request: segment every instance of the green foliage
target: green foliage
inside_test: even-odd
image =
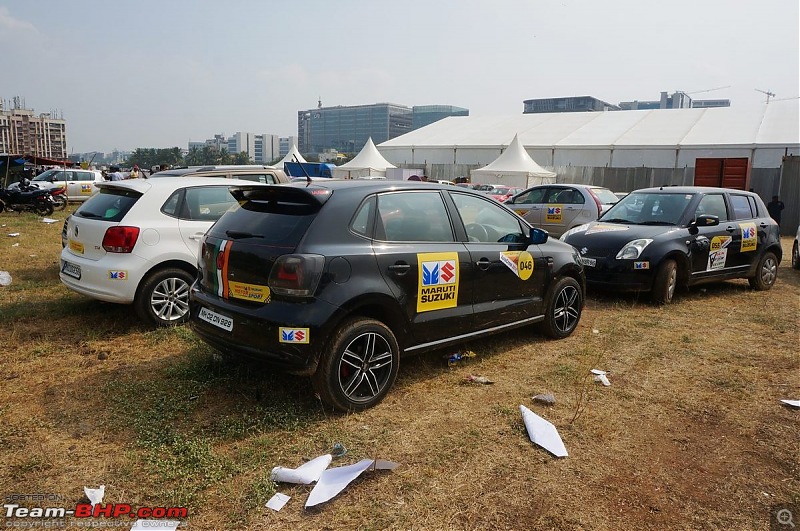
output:
[[[142,168],[149,168],[163,164],[171,165],[183,165],[184,161],[181,149],[177,147],[171,148],[137,148],[126,160],[124,166],[132,166],[135,164]]]

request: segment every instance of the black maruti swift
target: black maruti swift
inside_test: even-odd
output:
[[[342,411],[364,410],[380,402],[396,379],[401,355],[430,350],[536,323],[551,338],[567,338],[576,328],[584,305],[585,281],[579,257],[575,249],[530,226],[510,210],[482,194],[436,184],[415,182],[318,180],[311,183],[241,186],[230,188],[239,205],[222,216],[203,238],[198,277],[191,292],[191,324],[202,339],[227,355],[254,357],[289,372],[310,375],[316,391],[325,402]]]

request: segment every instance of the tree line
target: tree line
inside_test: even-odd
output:
[[[137,165],[142,168],[148,168],[165,164],[171,166],[239,165],[251,164],[255,163],[246,152],[231,154],[225,148],[218,150],[209,146],[205,146],[201,148],[192,147],[185,156],[179,147],[167,148],[136,148],[125,161],[125,166],[131,167]]]

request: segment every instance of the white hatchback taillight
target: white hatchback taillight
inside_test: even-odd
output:
[[[322,275],[325,259],[322,255],[303,254],[281,255],[275,262],[271,270],[268,284],[271,291],[277,295],[282,295],[300,297],[312,297]]]
[[[116,226],[108,228],[105,234],[102,243],[103,248],[108,252],[117,253],[131,253],[136,243],[140,231],[139,227],[123,226]]]

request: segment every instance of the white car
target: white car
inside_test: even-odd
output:
[[[81,202],[86,200],[91,197],[99,191],[98,184],[106,182],[101,172],[94,170],[70,169],[50,169],[38,175],[31,180],[31,185],[35,186],[41,189],[50,189],[62,187],[66,187],[67,200],[75,202]],[[10,190],[18,187],[20,183],[14,183],[8,186]]]
[[[195,178],[166,177],[159,179],[140,179],[100,183],[100,192],[81,205],[63,224],[60,279],[67,288],[96,299],[114,303],[133,304],[142,321],[157,325],[178,324],[188,319],[189,288],[195,278],[200,241],[210,226],[236,202],[229,192],[229,186],[253,184],[248,181],[219,178]]]

